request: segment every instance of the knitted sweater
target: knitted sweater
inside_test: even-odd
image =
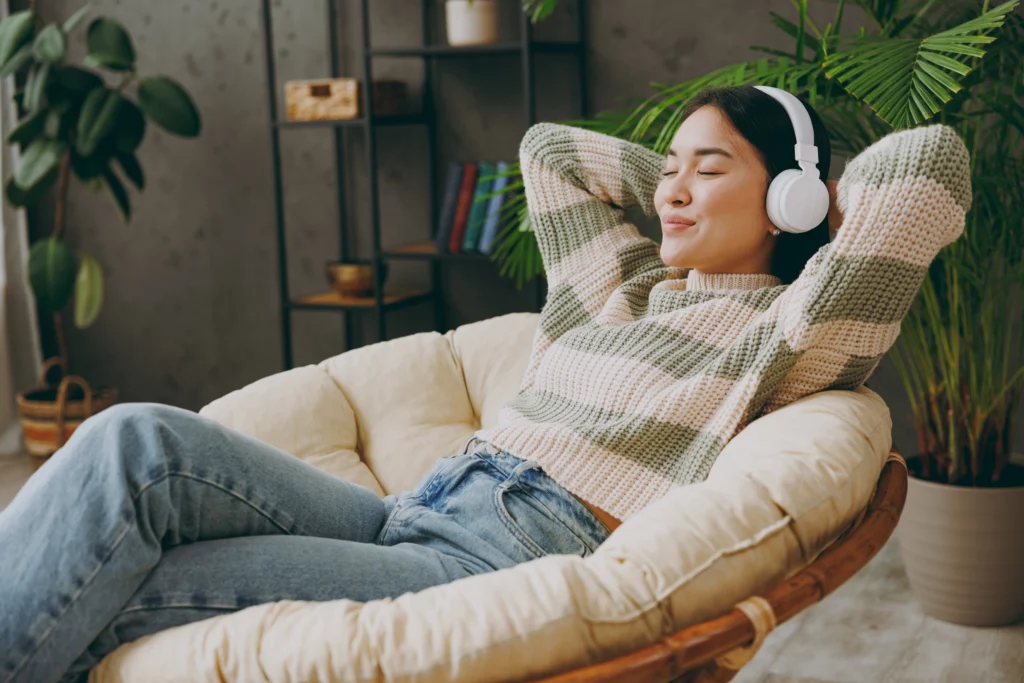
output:
[[[635,206],[654,217],[653,196],[666,160],[640,145],[575,127],[541,122],[527,130],[519,151],[530,215],[546,270],[548,290],[519,394],[501,410],[496,425],[475,435],[525,459],[533,459],[566,490],[624,520],[676,487],[703,480],[726,443],[755,418],[812,393],[829,389],[856,389],[869,377],[900,333],[900,325],[939,250],[962,234],[971,199],[968,150],[952,128],[939,124],[888,134],[849,162],[837,186],[837,203],[845,218],[835,238],[818,251],[790,286],[769,274],[708,274],[664,265],[656,243],[644,237],[624,217],[624,209]]]

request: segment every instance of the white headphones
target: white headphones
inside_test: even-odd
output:
[[[811,119],[802,102],[787,91],[772,87],[759,85],[754,87],[772,97],[783,105],[792,122],[796,140],[794,151],[800,169],[788,169],[783,171],[772,180],[767,193],[766,206],[768,217],[780,230],[792,233],[803,233],[817,227],[827,215],[829,206],[829,195],[826,185],[821,179],[817,168],[818,150],[814,143],[814,134]]]

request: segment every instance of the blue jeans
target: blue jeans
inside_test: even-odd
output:
[[[278,600],[326,601],[342,598],[364,601],[399,595],[553,554],[590,555],[611,532],[582,502],[551,479],[538,465],[471,437],[460,454],[442,457],[412,490],[380,498],[370,490],[324,472],[276,448],[190,411],[153,402],[115,405],[83,422],[66,444],[35,473],[0,516],[0,683],[41,683],[86,680],[90,668],[119,645],[163,629]]]

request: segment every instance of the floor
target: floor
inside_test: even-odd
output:
[[[733,680],[737,683],[1024,683],[1024,623],[1013,627],[986,629],[955,626],[925,616],[913,599],[899,553],[897,533],[859,574],[825,600],[780,626],[768,637],[758,654]],[[0,460],[0,511],[5,507],[33,472],[30,456]]]
[[[33,458],[27,455],[14,457],[0,457],[0,510],[3,510],[33,472]]]
[[[1011,627],[985,629],[952,625],[924,615],[912,595],[899,552],[899,526],[892,538],[862,571],[827,598],[782,625],[767,637],[760,651],[734,679],[736,683],[1024,683],[1024,622]]]

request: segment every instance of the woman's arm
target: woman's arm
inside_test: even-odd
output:
[[[619,283],[649,268],[662,265],[657,244],[639,234],[636,228],[624,219],[624,210],[637,205],[648,216],[655,215],[653,197],[664,166],[664,158],[640,145],[580,128],[551,123],[538,123],[527,131],[520,145],[520,161],[530,216],[544,263],[551,299],[558,289],[570,288],[587,310],[602,305]]]
[[[789,400],[826,388],[855,388],[865,381],[898,337],[901,324],[939,251],[962,234],[972,199],[969,152],[957,133],[948,125],[938,124],[892,133],[868,147],[848,164],[837,186],[837,205],[844,218],[834,240],[812,257],[797,280],[776,300],[783,336],[795,352],[805,352],[787,378],[780,399]]]

